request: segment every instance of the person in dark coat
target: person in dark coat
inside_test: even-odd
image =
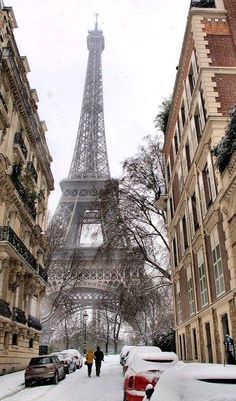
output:
[[[96,370],[96,375],[99,376],[100,376],[100,372],[101,366],[102,361],[104,361],[104,355],[102,351],[101,351],[99,346],[97,346],[97,350],[94,353],[95,364]]]

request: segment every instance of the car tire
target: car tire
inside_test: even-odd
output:
[[[77,369],[77,365],[75,363],[74,368],[74,373]]]
[[[59,377],[58,372],[56,372],[54,377],[52,381],[53,384],[57,385],[59,380]]]
[[[64,380],[66,376],[66,372],[65,369],[62,377],[61,380]]]
[[[25,380],[25,387],[30,387],[31,385],[31,381],[29,380]]]
[[[127,401],[125,392],[124,394],[123,401]]]

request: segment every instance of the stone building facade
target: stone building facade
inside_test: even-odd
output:
[[[0,330],[0,374],[24,368],[32,355],[38,354],[41,325],[40,320],[40,303],[44,295],[47,284],[47,274],[43,264],[46,247],[44,232],[46,225],[47,202],[49,193],[53,188],[53,179],[50,168],[50,164],[52,160],[47,147],[45,136],[46,126],[44,122],[40,121],[37,111],[37,104],[38,100],[36,91],[30,87],[27,77],[29,68],[26,57],[21,57],[16,44],[13,33],[16,23],[13,11],[10,7],[4,7],[1,2],[0,9],[0,184]]]
[[[236,155],[232,157],[230,163],[222,175],[217,170],[212,150],[224,135],[230,112],[236,102],[236,0],[203,1],[191,1],[173,94],[172,102],[165,140],[164,149],[166,164],[168,232],[171,249],[171,257],[175,310],[177,351],[180,358],[189,361],[211,362],[222,363],[225,357],[224,342],[225,335],[229,335],[236,341],[236,175]]]

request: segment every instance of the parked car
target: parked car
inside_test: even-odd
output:
[[[54,384],[57,384],[59,380],[64,379],[66,374],[65,372],[64,363],[58,359],[58,357],[54,355],[44,355],[42,356],[32,357],[25,371],[25,386],[28,387],[34,382],[50,381]]]
[[[60,352],[65,353],[72,355],[76,363],[77,370],[78,369],[80,369],[83,365],[83,358],[80,352],[76,349],[66,349],[68,350],[64,350]]]
[[[236,365],[226,365],[203,363],[191,363],[185,364],[180,361],[177,365],[165,371],[161,377],[157,385],[151,398],[151,401],[232,401],[236,401]]]
[[[151,346],[136,346],[132,347],[124,360],[123,371],[123,375],[126,372],[131,361],[135,354],[139,353],[148,352],[161,352],[161,349],[157,347]]]
[[[63,352],[57,352],[50,355],[56,355],[60,361],[62,361],[64,364],[65,370],[67,374],[68,374],[75,371],[77,369],[76,360],[71,354]]]
[[[135,346],[130,346],[126,345],[122,347],[120,354],[120,363],[123,367],[124,365],[130,350]]]
[[[130,362],[127,370],[124,377],[124,401],[142,401],[145,395],[145,390],[148,384],[151,384],[154,388],[157,383],[162,373],[167,369],[174,365],[178,363],[178,358],[176,354],[172,352],[166,352],[156,351],[154,352],[140,353],[136,353],[132,358]]]

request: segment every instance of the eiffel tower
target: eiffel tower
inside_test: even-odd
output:
[[[87,46],[89,52],[81,112],[79,125],[73,157],[68,177],[60,183],[62,194],[55,215],[60,218],[66,230],[63,245],[60,250],[60,254],[53,263],[57,263],[56,273],[51,279],[51,291],[56,293],[61,280],[60,273],[60,266],[69,262],[74,256],[73,263],[80,265],[82,259],[84,268],[80,276],[79,287],[74,295],[77,301],[77,308],[94,308],[105,295],[118,287],[122,278],[118,268],[119,250],[115,250],[113,263],[108,266],[104,263],[95,263],[94,258],[97,247],[90,244],[85,245],[81,243],[82,228],[87,225],[100,224],[103,240],[106,241],[106,233],[99,209],[96,205],[98,191],[103,188],[110,178],[110,174],[107,153],[104,122],[102,73],[101,55],[105,45],[103,32],[98,29],[97,18],[94,30],[88,31]]]

